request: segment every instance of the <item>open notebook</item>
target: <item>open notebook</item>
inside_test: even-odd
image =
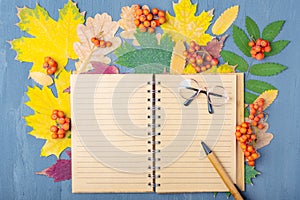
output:
[[[79,74],[71,76],[72,141],[72,191],[76,193],[113,192],[149,192],[166,193],[181,192],[228,191],[225,185],[205,155],[199,141],[204,140],[213,150],[232,179],[240,188],[244,190],[243,156],[236,144],[235,137],[235,126],[243,117],[243,74],[210,75],[118,74],[112,75]],[[222,106],[213,106],[214,114],[209,114],[207,98],[203,93],[195,98],[189,106],[183,106],[185,100],[179,90],[180,83],[195,79],[201,88],[213,88],[221,85],[229,96]]]

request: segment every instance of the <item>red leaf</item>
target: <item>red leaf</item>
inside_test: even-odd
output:
[[[69,180],[72,178],[71,172],[71,151],[66,151],[66,152],[70,158],[70,159],[58,159],[55,164],[45,169],[40,172],[36,172],[36,174],[43,175],[47,176],[51,178],[54,178],[54,182],[58,182],[62,181]]]
[[[215,38],[211,41],[208,44],[207,42],[207,46],[204,46],[203,49],[209,53],[209,54],[215,58],[219,58],[221,55],[220,56],[220,51],[222,50],[224,42],[226,39],[228,35],[225,35],[223,36],[219,39]]]
[[[91,63],[94,69],[90,71],[83,73],[84,74],[118,74],[119,72],[118,68],[114,66],[110,66],[100,62],[91,61],[90,63]]]

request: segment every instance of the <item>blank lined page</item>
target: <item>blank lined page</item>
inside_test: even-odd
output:
[[[151,104],[147,99],[152,97],[148,92],[152,87],[146,83],[152,81],[152,75],[137,75],[133,74],[121,75],[97,75],[81,74],[81,75],[71,75],[71,98],[72,120],[72,191],[76,193],[89,192],[89,193],[100,192],[151,192],[153,188],[147,184],[152,182],[152,178],[148,177],[151,172],[152,161],[151,160],[151,155],[147,150],[152,148],[148,142],[149,138],[148,133],[149,129],[148,125],[151,121],[148,108]]]
[[[205,155],[200,142],[202,139],[212,149],[234,182],[236,182],[236,143],[234,134],[236,122],[236,75],[156,75],[156,81],[161,83],[155,88],[158,92],[156,96],[158,100],[157,105],[160,109],[157,110],[157,121],[160,125],[160,129],[156,130],[161,133],[156,139],[161,142],[155,147],[161,151],[156,156],[161,159],[157,165],[161,168],[156,172],[160,177],[157,181],[159,185],[155,190],[160,193],[173,192],[186,192],[229,191]],[[217,86],[222,86],[225,90],[229,98],[227,102],[223,105],[213,106],[214,114],[208,114],[208,105],[206,95],[201,93],[192,102],[189,106],[184,106],[185,99],[180,94],[179,89],[179,85],[184,82],[191,79],[196,80],[200,88],[209,90]]]

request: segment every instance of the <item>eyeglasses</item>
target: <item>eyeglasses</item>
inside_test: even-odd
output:
[[[226,91],[224,87],[220,86],[215,86],[209,89],[207,87],[203,87],[201,88],[198,82],[194,79],[188,79],[184,80],[180,83],[178,88],[180,96],[187,101],[183,102],[185,106],[189,106],[192,102],[193,100],[197,98],[200,93],[204,93],[207,97],[208,111],[211,115],[214,113],[213,106],[221,106],[225,104],[228,100],[229,98]]]

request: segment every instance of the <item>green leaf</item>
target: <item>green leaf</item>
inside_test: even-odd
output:
[[[283,26],[285,22],[284,20],[279,20],[281,21],[276,21],[269,24],[265,27],[262,33],[262,38],[269,41],[270,42],[272,42],[275,38],[280,32],[281,31]]]
[[[72,135],[71,134],[67,137],[70,138],[71,138]]]
[[[249,112],[248,108],[246,107],[244,110],[244,117],[248,117],[250,113]]]
[[[160,42],[160,49],[167,50],[165,51],[170,51],[172,52],[175,45],[175,44],[172,40],[169,34],[164,34],[161,39]]]
[[[240,56],[232,52],[224,50],[222,50],[221,53],[220,53],[225,62],[228,62],[228,64],[233,66],[237,65],[237,67],[236,69],[242,72],[246,72],[248,69],[248,63]]]
[[[247,166],[249,165],[245,164],[245,181],[248,185],[249,184],[253,185],[252,180],[252,178],[256,178],[256,175],[262,174],[253,168],[255,167]]]
[[[260,31],[258,26],[255,22],[254,20],[247,16],[246,17],[246,28],[250,37],[255,40],[259,38],[260,38]]]
[[[246,56],[251,57],[251,55],[250,53],[251,47],[248,46],[249,39],[245,32],[241,29],[235,25],[233,25],[233,38],[236,45]]]
[[[250,73],[254,75],[261,76],[271,76],[276,75],[280,73],[287,68],[287,67],[277,63],[263,63],[261,64],[257,64],[253,65],[250,69]]]
[[[167,51],[160,49],[147,48],[145,49],[137,49],[134,51],[129,52],[118,57],[118,60],[115,62],[120,65],[132,68],[137,68],[136,70],[140,73],[144,72],[148,72],[149,70],[158,73],[162,73],[165,67],[168,72],[169,70],[170,62],[172,54],[172,52]],[[152,65],[151,69],[147,69],[147,67],[151,66]],[[160,72],[156,72],[159,71],[160,69]]]
[[[246,104],[250,104],[254,102],[258,97],[259,96],[249,92],[245,92],[244,95],[244,100]]]
[[[118,47],[114,52],[114,53],[117,57],[121,56],[125,54],[136,50],[135,47],[130,44],[126,42],[124,42],[122,46]]]
[[[158,42],[156,38],[156,35],[148,32],[142,32],[139,30],[136,31],[138,32],[134,34],[136,39],[142,48],[159,48]]]
[[[216,197],[218,193],[219,192],[214,192],[213,195],[215,199]]]
[[[270,90],[273,89],[277,90],[274,86],[266,82],[257,80],[249,80],[245,83],[247,89],[260,94],[266,91],[266,90]]]
[[[231,195],[231,193],[229,192],[225,192],[227,200]]]
[[[271,51],[267,53],[266,51],[265,56],[265,57],[272,56],[277,54],[281,52],[290,42],[291,41],[285,40],[281,40],[274,42],[270,43],[272,51],[271,49]]]

